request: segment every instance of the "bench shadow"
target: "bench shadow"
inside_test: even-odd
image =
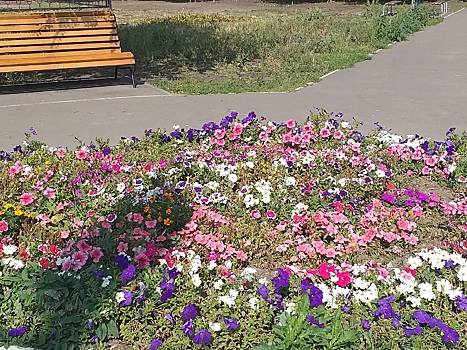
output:
[[[0,85],[0,95],[9,95],[27,93],[38,92],[57,91],[70,90],[99,87],[124,86],[127,86],[132,89],[132,82],[130,77],[122,77],[117,79],[105,77],[98,77],[96,78],[92,78],[58,81],[35,82],[31,83],[23,83],[11,85]],[[139,80],[137,85],[142,85],[145,81]]]

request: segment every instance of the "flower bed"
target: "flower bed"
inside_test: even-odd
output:
[[[390,134],[380,126],[366,137],[339,115],[327,115],[318,110],[304,123],[274,123],[252,113],[241,119],[235,112],[216,123],[207,123],[200,130],[146,131],[144,139],[124,138],[118,146],[110,147],[100,139],[88,146],[80,145],[76,151],[45,146],[28,135],[26,144],[10,153],[1,152],[0,201],[1,314],[0,343],[47,349],[94,347],[169,349],[225,348],[246,349],[375,349],[436,349],[466,346],[467,299],[466,220],[466,137],[449,130],[445,141],[437,142],[414,136],[402,137]]]

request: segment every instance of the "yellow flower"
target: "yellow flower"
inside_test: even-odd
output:
[[[45,163],[46,165],[50,165],[51,163],[48,159]]]
[[[10,203],[8,203],[4,205],[4,208],[7,209],[14,207],[14,205]]]
[[[0,212],[0,216],[1,215],[5,213],[5,210],[1,210]]]
[[[171,208],[167,208],[166,210],[166,214],[169,215],[173,212],[172,211]]]
[[[20,216],[23,214],[23,211],[19,209],[20,210],[15,210],[14,213],[15,215]]]
[[[166,226],[170,226],[173,222],[171,219],[167,218],[165,220],[164,218],[164,223]]]

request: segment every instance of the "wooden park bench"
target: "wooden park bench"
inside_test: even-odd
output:
[[[115,15],[109,10],[102,11],[72,12],[11,13],[0,13],[0,73],[56,70],[82,68],[109,67],[115,67],[115,79],[119,68],[126,68],[130,70],[133,87],[136,87],[134,72],[135,60],[132,52],[122,52],[117,31]]]

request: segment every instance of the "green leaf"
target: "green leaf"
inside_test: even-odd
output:
[[[107,325],[108,334],[117,338],[119,337],[119,333],[117,325],[115,321],[113,320],[111,320]]]
[[[96,333],[100,340],[102,341],[106,338],[108,333],[107,326],[103,323],[102,322],[96,330]]]

